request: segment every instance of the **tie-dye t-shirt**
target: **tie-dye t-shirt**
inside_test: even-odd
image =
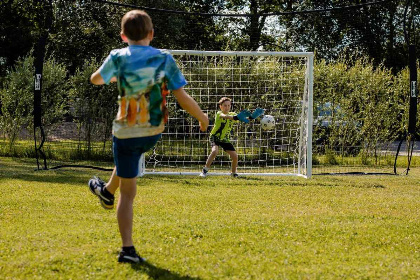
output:
[[[170,90],[175,90],[185,86],[187,82],[178,67],[175,61],[168,51],[156,49],[150,46],[132,45],[126,48],[113,50],[108,56],[100,68],[100,74],[107,85],[112,77],[116,77],[118,81],[118,87],[120,94],[118,99],[119,107],[118,113],[113,123],[113,135],[121,139],[150,136],[163,132],[165,123],[167,119],[166,96]]]

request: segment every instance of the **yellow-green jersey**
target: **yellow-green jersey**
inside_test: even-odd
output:
[[[236,120],[226,119],[221,117],[222,111],[217,111],[215,117],[215,121],[214,126],[210,133],[210,137],[213,137],[216,141],[221,142],[230,143],[230,133],[233,127],[233,124],[238,121]],[[237,114],[233,112],[230,112],[226,115],[234,116]]]

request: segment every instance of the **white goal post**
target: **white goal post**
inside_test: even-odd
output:
[[[235,124],[230,138],[238,154],[238,174],[243,175],[289,175],[311,177],[312,169],[313,78],[313,52],[238,52],[216,51],[170,50],[188,83],[185,89],[197,102],[210,119],[210,125],[207,132],[200,132],[198,122],[182,109],[171,94],[166,101],[169,112],[169,119],[162,137],[153,150],[145,154],[140,161],[139,177],[146,174],[199,175],[211,151],[209,135],[214,123],[214,117],[219,108],[217,103],[222,96],[232,98],[232,111],[237,113],[245,109],[252,111],[258,107],[265,109],[265,114],[274,116],[276,123],[274,130],[263,131],[259,119],[253,120],[248,124],[240,123]],[[231,159],[220,147],[219,152],[210,169],[209,175],[230,175]]]

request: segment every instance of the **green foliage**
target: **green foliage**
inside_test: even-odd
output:
[[[33,141],[23,140],[18,140],[13,143],[13,144],[8,141],[1,139],[0,142],[0,156],[3,157],[24,158],[35,158],[36,154]]]
[[[76,162],[79,163],[85,160],[92,162],[92,161],[99,162],[113,162],[112,147],[112,141],[105,142],[105,147],[103,142],[90,142],[90,147],[83,141],[78,141],[76,140],[72,141],[66,140],[68,141],[46,141],[43,147],[43,151],[50,166],[59,163],[72,163]],[[12,146],[9,140],[0,139],[0,157],[25,158],[36,158],[36,153],[34,147],[34,140],[16,140]]]
[[[68,112],[68,94],[69,86],[67,82],[67,71],[65,65],[57,62],[56,57],[51,57],[44,62],[42,88],[41,103],[42,111],[42,124],[46,127],[51,127],[62,122],[64,117]]]
[[[0,119],[0,125],[3,136],[7,136],[11,145],[17,140],[23,128],[33,132],[33,107],[34,101],[33,76],[34,70],[33,66],[34,58],[30,55],[20,59],[14,68],[8,71],[3,83],[3,87],[0,90],[0,105],[2,103]],[[43,92],[41,100],[41,116],[42,122],[47,128],[62,121],[63,117],[66,112],[65,107],[66,96],[67,92],[66,79],[67,72],[62,64],[58,64],[53,57],[45,61],[44,68],[44,73],[42,81],[42,88]]]
[[[104,86],[96,86],[90,83],[89,79],[92,73],[96,71],[100,65],[93,60],[86,60],[82,68],[77,70],[75,74],[70,78],[69,83],[71,88],[69,94],[71,112],[78,126],[78,139],[85,142],[88,155],[92,149],[93,141],[103,141],[102,150],[104,151],[106,147],[106,142],[110,139],[112,131],[112,123],[117,111],[117,103],[118,91],[115,84]]]
[[[1,20],[0,31],[0,76],[6,76],[6,69],[13,67],[19,58],[27,55],[37,38],[36,37],[39,32],[39,23],[40,1],[29,1],[7,0],[2,0],[0,3],[0,16]]]
[[[318,148],[320,152],[325,149],[340,151],[341,156],[356,155],[363,150],[363,157],[377,157],[380,148],[397,139],[405,132],[408,121],[409,76],[407,68],[396,74],[381,65],[376,68],[368,58],[362,57],[354,60],[341,59],[333,63],[328,63],[324,60],[319,61],[315,64],[314,75],[314,139],[319,141]],[[327,111],[331,114],[326,117],[318,117]],[[324,124],[327,118],[328,124]]]
[[[266,50],[289,51],[309,50],[317,52],[318,56],[332,61],[342,54],[352,56],[355,50],[373,59],[376,66],[384,61],[385,65],[396,72],[408,64],[403,32],[405,1],[390,1],[376,5],[354,9],[341,9],[329,12],[327,17],[324,13],[301,13],[277,16],[267,16],[261,15],[268,13],[301,11],[358,4],[355,0],[345,2],[334,0],[289,1],[199,0],[170,1],[158,0],[127,0],[123,3],[147,7],[155,26],[155,38],[151,44],[158,48],[177,49],[224,50],[256,50],[262,47]],[[93,1],[71,0],[52,0],[52,16],[46,1],[1,0],[0,5],[0,17],[2,21],[0,28],[0,75],[4,75],[6,68],[13,66],[18,57],[24,56],[39,39],[39,35],[46,31],[46,22],[52,17],[52,27],[49,31],[48,52],[56,54],[58,61],[65,64],[70,74],[82,66],[85,60],[94,57],[99,61],[103,59],[111,49],[124,46],[119,37],[121,18],[128,8]],[[193,14],[195,13],[243,14],[248,13],[248,17],[225,17]],[[418,15],[420,7],[419,1],[412,1],[413,9],[409,14]],[[165,13],[153,9],[175,10],[181,13]],[[412,38],[419,38],[420,30],[414,28]],[[419,17],[414,16],[415,26],[419,24]],[[418,50],[420,43],[418,39],[416,43]],[[18,25],[20,32],[15,32]]]
[[[33,57],[29,56],[18,62],[16,66],[13,70],[8,71],[7,76],[4,81],[2,89],[0,91],[0,103],[2,104],[0,120],[1,130],[3,132],[3,136],[7,136],[13,144],[17,139],[22,126],[29,126],[31,122],[31,109],[33,106]]]
[[[325,154],[325,163],[329,165],[337,165],[338,163],[335,155],[333,151],[329,150],[327,150]]]
[[[116,8],[111,5],[106,5],[89,1],[54,1],[54,28],[51,30],[49,39],[51,43],[48,51],[61,54],[60,60],[67,65],[70,74],[74,74],[76,70],[82,68],[86,61],[94,58],[98,61],[103,60],[110,50],[124,46],[119,36],[120,30],[120,20],[125,10]]]
[[[60,58],[68,67],[70,73],[74,74],[75,70],[82,68],[86,60],[94,58],[100,62],[112,49],[125,47],[127,45],[122,43],[119,35],[121,18],[130,9],[90,1],[68,0],[64,1],[54,1],[54,27],[51,31],[50,38],[51,43],[49,51],[62,54]],[[172,49],[199,49],[212,50],[221,49],[227,39],[223,35],[224,29],[216,24],[217,18],[213,17],[183,14],[164,14],[149,10],[155,29],[155,37],[151,45],[157,48]],[[185,1],[181,3],[176,1],[154,1],[131,1],[133,5],[138,5],[163,9],[193,12],[216,12],[220,9],[218,1]]]
[[[386,3],[353,9],[345,9],[329,12],[327,17],[325,13],[311,13],[309,17],[307,13],[279,17],[280,25],[285,27],[284,36],[285,40],[280,42],[282,50],[293,51],[299,48],[316,51],[318,57],[333,61],[337,59],[343,54],[349,57],[353,57],[355,52],[359,53],[372,59],[375,66],[382,64],[396,72],[404,68],[408,64],[406,47],[407,43],[404,39],[403,26],[409,22],[410,18],[404,18],[404,14],[406,2],[402,1],[386,1]],[[369,2],[366,1],[312,0],[310,1],[283,1],[283,11],[297,11],[319,9],[324,9],[328,7],[339,7]],[[420,1],[412,1],[408,14],[419,15]],[[419,37],[420,29],[410,31],[412,38]],[[418,26],[420,19],[418,15],[412,18],[414,25]],[[417,39],[417,50],[420,43]]]

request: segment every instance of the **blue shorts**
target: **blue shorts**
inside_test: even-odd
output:
[[[124,178],[132,178],[137,177],[139,169],[139,160],[142,154],[153,148],[158,141],[161,137],[161,133],[157,135],[144,137],[123,139],[119,139],[113,136],[113,153],[117,176]]]

